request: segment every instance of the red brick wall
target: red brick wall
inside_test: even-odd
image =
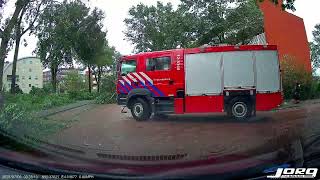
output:
[[[303,19],[292,14],[282,10],[280,4],[276,5],[272,3],[268,0],[266,0],[260,4],[260,7],[263,12],[264,16],[264,22],[266,37],[268,44],[273,45],[278,45],[280,58],[283,59],[283,55],[288,55],[292,57],[297,65],[305,67],[309,71],[311,72],[311,67],[310,52],[305,28]]]

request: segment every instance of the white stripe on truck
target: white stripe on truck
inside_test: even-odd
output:
[[[132,75],[129,74],[127,75],[129,79],[130,79],[134,82],[138,82],[137,79],[132,76]]]
[[[123,80],[119,80],[119,81],[122,85],[126,85],[125,84]]]
[[[140,81],[145,85],[145,81],[135,72],[133,73],[139,80]]]
[[[152,79],[143,72],[140,72],[141,75],[146,79],[153,85],[153,83]]]
[[[129,80],[124,76],[122,78],[130,85],[131,85],[131,81]]]

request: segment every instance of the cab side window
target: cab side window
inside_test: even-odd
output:
[[[147,65],[146,63],[147,71],[155,71],[170,70],[171,68],[171,57],[168,56],[168,57],[149,58],[147,60]]]

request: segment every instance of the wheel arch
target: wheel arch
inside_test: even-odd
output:
[[[226,111],[229,107],[230,103],[231,103],[236,99],[246,99],[250,104],[253,109],[255,109],[256,96],[256,92],[254,91],[250,92],[251,90],[244,90],[240,91],[225,91],[224,94],[224,108]]]
[[[148,103],[151,105],[153,101],[153,99],[152,94],[150,90],[146,89],[138,88],[140,89],[135,89],[129,92],[127,99],[127,106],[130,110],[131,109],[132,103],[133,103],[135,99],[139,98],[143,99]]]

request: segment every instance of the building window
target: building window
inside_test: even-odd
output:
[[[28,62],[31,64],[32,64],[32,61]]]
[[[12,81],[12,75],[7,75],[7,81],[10,82]],[[16,75],[16,82],[19,82],[19,75]]]
[[[29,68],[29,72],[32,72],[32,70],[33,69]]]
[[[30,81],[32,79],[30,75],[29,78]]]
[[[29,88],[30,87],[33,85],[29,84]]]
[[[38,80],[38,76],[35,76],[35,80]]]
[[[25,76],[22,76],[22,80],[26,79],[25,78]]]
[[[7,81],[10,82],[12,81],[12,75],[7,75]]]
[[[161,57],[157,58],[153,58],[147,59],[147,71],[157,71],[166,70],[170,70],[171,66],[171,58],[169,57]]]

